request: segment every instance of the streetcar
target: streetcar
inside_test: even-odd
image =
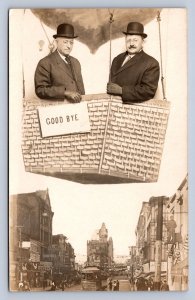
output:
[[[105,289],[106,287],[105,279],[104,281],[101,274],[101,270],[98,267],[94,266],[87,266],[89,267],[85,267],[82,271],[82,278],[81,280],[82,290],[87,291],[100,291]]]

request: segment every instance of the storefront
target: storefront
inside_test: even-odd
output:
[[[171,271],[171,275],[173,287],[174,290],[186,290],[188,286],[188,261],[186,257],[185,259],[177,264],[172,266]]]

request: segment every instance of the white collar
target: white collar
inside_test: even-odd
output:
[[[65,56],[64,56],[57,50],[58,53],[64,62],[68,64],[68,63],[65,58]]]
[[[140,53],[143,49],[144,48],[140,49],[140,51],[138,53],[132,54],[127,53],[127,57],[128,56],[131,58],[135,56],[136,54]]]
[[[136,55],[137,54],[128,54],[127,56],[131,57],[130,58],[130,59]]]

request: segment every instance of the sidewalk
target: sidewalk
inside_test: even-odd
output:
[[[78,285],[74,285],[70,287],[66,287],[64,290],[64,291],[61,290],[63,289],[57,288],[55,289],[57,290],[53,291],[51,291],[51,287],[52,286],[49,286],[44,289],[43,287],[35,288],[31,288],[30,291],[36,292],[36,291],[40,292],[40,291],[44,292],[48,292],[49,291],[53,292],[57,291],[58,292],[62,292],[75,291],[81,291],[82,289],[80,284],[76,284]]]

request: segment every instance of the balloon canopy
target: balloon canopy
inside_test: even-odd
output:
[[[128,23],[133,21],[140,22],[145,25],[157,16],[159,9],[147,8],[89,8],[82,8],[78,9],[71,8],[73,9],[33,9],[31,10],[34,15],[40,19],[40,21],[51,28],[56,31],[57,26],[62,23],[69,23],[73,25],[75,29],[75,34],[78,35],[78,40],[83,43],[87,45],[92,53],[95,53],[100,46],[109,41],[110,37],[109,28],[110,24],[110,20],[111,14],[113,14],[112,31],[112,39],[118,38],[123,36],[122,32],[126,30]]]

